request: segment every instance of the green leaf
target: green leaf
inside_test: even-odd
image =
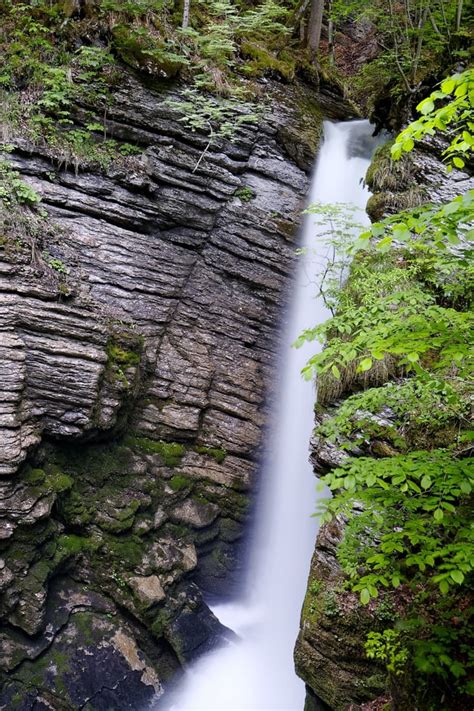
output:
[[[337,366],[335,365],[333,365],[331,369],[331,371],[334,377],[339,380],[341,375],[339,370]]]
[[[440,508],[435,509],[435,510],[433,515],[436,522],[438,522],[438,523],[442,521],[444,517],[444,513],[442,509]]]
[[[427,475],[424,475],[421,481],[421,484],[422,488],[427,489],[431,487],[432,481],[430,476],[426,474]]]
[[[450,574],[451,578],[458,584],[462,584],[464,580],[464,575],[462,571],[460,570],[454,570],[450,572]]]
[[[444,80],[441,85],[441,90],[446,94],[452,94],[455,88],[456,84],[454,80],[450,78]]]
[[[402,152],[402,147],[401,143],[396,142],[391,148],[391,155],[394,160],[398,160],[401,158]]]
[[[471,484],[467,481],[462,481],[460,485],[460,487],[461,491],[465,494],[470,494],[472,490],[472,488]]]
[[[377,249],[378,249],[383,253],[389,251],[393,241],[392,237],[388,236],[380,240],[377,244]]]
[[[464,160],[463,160],[459,157],[454,157],[453,160],[453,162],[456,167],[461,169],[464,168],[465,164]]]
[[[369,370],[372,366],[373,362],[371,358],[364,358],[359,364],[358,368],[356,369],[360,372],[365,372]]]
[[[349,490],[354,488],[356,483],[356,479],[353,475],[349,475],[345,477],[344,482],[344,487]]]
[[[459,200],[454,200],[449,203],[442,208],[442,212],[446,215],[449,215],[454,213],[458,211],[462,206],[461,202],[457,201]]]
[[[393,238],[398,241],[405,242],[411,240],[411,231],[404,225],[394,227],[393,232]]]
[[[440,592],[443,594],[441,595],[446,595],[449,591],[449,583],[447,582],[448,581],[444,579],[440,581],[439,586]]]
[[[369,603],[371,596],[369,590],[365,588],[361,590],[360,595],[360,601],[363,605],[367,605]]]
[[[422,115],[426,115],[432,112],[435,106],[434,102],[429,98],[428,98],[418,104],[417,109]]]

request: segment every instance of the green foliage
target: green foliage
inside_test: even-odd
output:
[[[103,0],[100,5],[103,18],[110,23],[110,16],[114,18],[112,25],[112,44],[121,58],[136,68],[167,80],[183,70],[193,76],[197,88],[204,89],[216,94],[237,95],[241,89],[237,74],[240,70],[240,45],[247,40],[256,38],[268,44],[272,44],[289,34],[284,21],[288,16],[288,10],[284,5],[271,0],[264,0],[248,9],[230,0],[192,1],[191,5],[190,24],[184,29],[176,25],[181,16],[173,11],[175,2],[156,2],[145,0],[139,3],[121,3],[114,0]]]
[[[169,481],[169,485],[174,492],[178,492],[184,490],[190,486],[190,482],[189,478],[183,475],[174,475]]]
[[[402,674],[409,656],[408,650],[401,645],[400,638],[400,633],[392,629],[385,629],[383,633],[373,632],[368,633],[365,648],[366,654],[369,659],[375,659],[386,664],[387,670],[396,675]]]
[[[61,231],[48,217],[47,213],[41,206],[41,199],[34,189],[24,182],[18,173],[8,161],[0,160],[0,253],[2,260],[13,263],[30,265],[47,279],[51,286],[62,295],[69,295],[70,291],[68,284],[69,269],[63,261],[57,256],[52,257],[43,247],[46,243],[55,244]]]
[[[428,609],[428,614],[432,614],[434,618],[430,628],[430,634],[426,635],[426,618],[414,616],[399,623],[400,630],[411,647],[415,668],[423,674],[435,674],[449,683],[455,678],[456,684],[469,695],[474,695],[473,681],[469,677],[474,669],[474,653],[471,623],[474,609],[468,605],[468,601],[462,598],[455,599],[444,600],[433,609]]]
[[[239,198],[243,202],[250,202],[255,196],[254,190],[250,187],[245,185],[239,188],[235,192],[233,196]]]
[[[60,275],[67,275],[69,272],[69,270],[61,259],[53,257],[46,251],[43,252],[43,257],[48,265]]]
[[[396,160],[400,158],[404,152],[408,152],[412,150],[416,142],[427,136],[432,136],[437,132],[448,134],[451,140],[443,155],[448,164],[448,169],[455,167],[462,169],[473,154],[474,138],[474,125],[473,121],[474,101],[474,69],[469,69],[460,74],[455,74],[441,82],[441,87],[417,105],[417,109],[421,115],[419,119],[411,123],[396,139],[391,149],[392,157]]]
[[[445,450],[433,450],[429,452],[422,451],[381,459],[362,457],[348,459],[321,480],[338,496],[324,504],[323,522],[342,513],[349,520],[344,542],[340,550],[341,561],[346,572],[354,582],[353,589],[359,592],[363,603],[376,596],[380,587],[398,587],[401,582],[419,580],[437,586],[442,594],[446,594],[452,585],[461,584],[474,567],[474,561],[471,556],[474,540],[467,497],[471,494],[474,483],[474,467],[472,461],[453,457],[452,452]],[[362,505],[363,511],[356,513],[353,508],[354,499]],[[364,530],[370,532],[370,537],[354,536]],[[430,574],[427,582],[425,573],[428,569]]]
[[[118,25],[113,28],[113,41],[114,47],[120,57],[128,64],[133,67],[162,79],[169,79],[175,76],[189,61],[186,56],[180,53],[177,43],[169,39],[163,39],[160,34],[153,31],[147,26],[130,27],[129,25]]]
[[[435,0],[428,4],[422,0],[415,0],[409,3],[397,3],[392,0],[378,0],[368,3],[363,0],[333,0],[330,7],[330,15],[336,27],[348,21],[364,21],[374,28],[380,49],[374,58],[364,63],[354,82],[358,95],[368,101],[370,109],[374,109],[374,104],[380,97],[397,102],[400,112],[409,107],[412,96],[417,95],[424,83],[429,83],[433,75],[440,75],[448,69],[469,58],[472,35],[470,31],[473,17],[471,8],[464,2],[464,6],[457,0]]]
[[[318,276],[318,290],[323,299],[326,306],[334,315],[334,309],[338,301],[340,290],[351,261],[349,249],[353,241],[353,235],[362,229],[362,224],[356,221],[356,214],[362,211],[358,207],[344,203],[326,204],[317,202],[309,205],[303,214],[312,215],[310,219],[317,229],[317,240],[318,246],[313,251],[313,263]],[[306,254],[308,250],[297,250],[297,254]],[[322,261],[320,256],[322,252],[323,256]]]
[[[5,3],[5,15],[0,33],[0,47],[3,52],[3,72],[0,76],[0,87],[9,92],[2,97],[4,121],[12,126],[12,132],[23,133],[34,142],[47,144],[53,154],[66,163],[74,163],[77,169],[80,162],[93,163],[105,168],[121,154],[119,143],[106,140],[105,116],[113,101],[111,89],[118,78],[114,56],[107,48],[81,45],[78,49],[73,24],[65,20],[60,6],[40,1],[33,3]],[[91,107],[86,113],[85,125],[77,127],[76,106]],[[102,141],[95,134],[98,130],[102,135]]]
[[[250,38],[255,37],[260,41],[273,38],[277,35],[283,36],[288,35],[290,31],[284,22],[288,17],[290,10],[274,0],[264,0],[256,7],[241,14],[237,21],[236,28],[236,34],[240,37]]]
[[[240,127],[250,124],[256,124],[258,120],[258,114],[253,106],[233,99],[217,98],[200,93],[197,89],[189,88],[182,91],[182,100],[167,100],[165,104],[183,114],[180,120],[193,131],[203,131],[207,133],[210,139],[220,138],[234,139]]]
[[[470,409],[467,395],[463,391],[463,384],[460,379],[442,380],[431,377],[425,379],[413,378],[400,382],[390,382],[382,387],[368,389],[347,398],[338,408],[335,415],[324,421],[315,431],[317,435],[332,443],[337,443],[340,448],[349,450],[356,446],[360,446],[372,439],[383,438],[402,450],[419,436],[420,430],[429,437],[448,424],[467,424]]]
[[[15,202],[21,205],[34,206],[40,202],[40,197],[32,188],[23,181],[18,172],[12,168],[11,164],[4,160],[0,160],[0,199],[7,207],[12,205]]]
[[[460,249],[465,253],[466,258],[470,258],[471,250],[469,242],[474,237],[474,190],[470,190],[443,205],[427,205],[419,207],[388,217],[381,222],[373,224],[370,229],[360,235],[354,246],[354,250],[370,248],[369,240],[374,237],[377,241],[377,247],[382,252],[388,252],[393,245],[401,245],[416,239],[416,247],[410,246],[411,251],[421,245],[430,245],[440,249],[445,248],[447,244],[460,245]]]
[[[253,97],[254,89],[242,81],[239,73],[245,72],[240,49],[242,43],[258,39],[269,60],[260,68],[254,65],[251,76],[256,76],[284,65],[273,54],[273,47],[289,33],[285,23],[289,9],[274,0],[264,0],[246,8],[230,0],[213,0],[209,3],[191,2],[190,25],[182,31],[180,12],[172,0],[141,0],[137,3],[99,0],[79,14],[74,5],[40,0],[16,3],[11,0],[4,0],[0,44],[4,59],[0,76],[0,88],[10,92],[2,112],[13,133],[22,133],[36,143],[46,143],[53,157],[63,164],[107,169],[112,162],[136,154],[137,150],[107,138],[107,114],[114,102],[114,87],[120,82],[122,74],[117,58],[136,69],[161,80],[169,80],[184,72],[191,86],[173,106],[183,114],[182,121],[193,130],[204,130],[212,141],[217,137],[232,138],[244,124],[257,122],[256,112],[244,99]],[[226,97],[218,100],[211,95]]]
[[[317,430],[318,435],[359,456],[369,446],[379,457],[349,456],[321,479],[334,496],[320,505],[323,522],[339,516],[347,522],[338,555],[349,588],[358,593],[362,604],[374,603],[381,591],[397,604],[397,628],[369,634],[366,648],[367,656],[384,662],[391,674],[398,675],[410,666],[461,694],[474,691],[466,681],[473,659],[468,655],[470,610],[467,601],[472,589],[474,558],[474,533],[472,525],[473,462],[468,457],[473,436],[468,417],[473,373],[472,251],[469,242],[473,235],[474,195],[471,191],[445,204],[421,206],[383,219],[361,235],[350,250],[354,258],[348,280],[335,299],[335,315],[321,326],[304,332],[296,344],[317,338],[327,344],[323,352],[313,357],[304,370],[306,377],[318,376],[320,389],[330,381],[337,384],[335,397],[348,390],[377,385],[350,396]],[[466,121],[472,124],[472,105],[465,105],[446,124],[450,129],[451,149],[457,152]],[[400,155],[413,149],[409,128],[394,145]],[[443,107],[451,111],[466,97],[464,91]],[[442,99],[461,85],[450,79]],[[387,379],[397,373],[408,377],[383,385]],[[423,103],[424,116],[430,116],[433,106]]]
[[[455,364],[460,373],[471,370],[474,354],[472,332],[474,314],[436,302],[439,291],[452,298],[455,305],[469,304],[472,293],[472,264],[469,259],[471,252],[467,239],[472,231],[471,223],[474,215],[474,190],[441,207],[419,208],[387,218],[361,235],[355,243],[355,249],[371,249],[370,237],[376,237],[379,254],[371,252],[357,258],[353,266],[349,283],[338,301],[338,313],[326,323],[304,332],[296,342],[297,347],[307,340],[330,340],[324,351],[310,359],[302,373],[308,378],[330,371],[338,380],[343,369],[352,368],[361,373],[369,371],[387,356],[392,356],[405,371],[419,373],[428,366],[444,371]],[[365,283],[364,289],[354,292],[351,283]],[[458,246],[457,252],[444,250],[446,243]]]

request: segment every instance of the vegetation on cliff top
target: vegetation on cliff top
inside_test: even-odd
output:
[[[474,219],[474,195],[472,190],[441,206],[423,206],[386,218],[361,235],[354,245],[355,257],[348,282],[336,297],[336,314],[322,326],[305,332],[300,340],[327,339],[326,350],[311,359],[305,373],[318,375],[326,400],[365,385],[380,385],[351,395],[315,432],[352,455],[322,478],[334,497],[322,504],[322,521],[341,516],[348,521],[338,555],[349,589],[359,592],[362,604],[388,597],[395,604],[394,625],[368,635],[367,656],[386,662],[389,673],[409,689],[411,700],[422,708],[443,708],[474,693],[471,677],[474,664],[471,633],[474,544],[472,521],[473,464],[471,459],[473,434],[469,417],[474,356],[472,300],[472,240]],[[444,81],[439,91],[419,105],[423,119],[408,128],[394,144],[393,157],[409,152],[423,133],[450,128],[451,143],[445,151],[445,159],[459,168],[472,161],[474,103],[472,70]],[[456,161],[462,154],[462,166]]]
[[[333,28],[328,38],[329,43],[328,50],[330,59],[346,73],[355,73],[355,90],[360,99],[365,101],[370,112],[374,112],[379,120],[390,119],[399,125],[410,116],[410,111],[417,103],[423,90],[432,86],[435,79],[469,60],[472,40],[472,7],[459,0],[438,0],[428,3],[423,0],[415,0],[411,2],[395,2],[391,0],[378,0],[368,3],[363,0],[333,0],[328,7],[329,26]],[[337,29],[342,29],[349,21],[365,29],[364,37],[365,47],[361,47],[361,58],[347,56],[347,50],[343,43],[337,47]]]
[[[124,81],[126,67],[151,78],[156,85],[181,79],[187,83],[185,97],[169,104],[180,112],[189,129],[205,131],[212,139],[217,135],[231,138],[241,124],[257,121],[255,99],[265,93],[264,76],[291,82],[296,76],[317,83],[319,74],[325,82],[342,87],[346,74],[357,74],[355,98],[369,104],[385,93],[400,103],[432,86],[432,75],[465,59],[469,42],[469,11],[457,0],[436,2],[428,9],[423,0],[402,4],[379,0],[369,6],[356,0],[349,3],[295,0],[221,0],[181,2],[173,0],[141,0],[135,3],[118,0],[32,0],[21,2],[1,0],[0,48],[3,60],[0,70],[0,116],[3,126],[3,143],[21,135],[46,147],[59,164],[107,168],[114,161],[127,161],[141,150],[134,146],[109,137],[107,119],[114,105],[116,91]],[[363,67],[354,57],[346,58],[342,50],[348,33],[354,46],[358,41],[354,26],[366,25],[374,46]]]

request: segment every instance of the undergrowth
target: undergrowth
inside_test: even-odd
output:
[[[335,315],[324,324],[303,333],[296,345],[317,338],[327,343],[323,352],[311,358],[303,373],[310,379],[316,374],[323,404],[347,396],[331,415],[322,420],[315,433],[346,452],[340,464],[321,478],[334,497],[321,503],[319,512],[326,523],[337,516],[346,522],[338,557],[345,576],[345,587],[358,593],[365,606],[380,596],[394,604],[393,624],[380,631],[377,627],[367,637],[366,655],[385,664],[394,685],[403,686],[416,708],[468,708],[473,693],[472,602],[474,575],[473,493],[472,424],[474,339],[472,247],[474,216],[474,191],[470,191],[443,205],[426,205],[402,212],[376,223],[356,240],[352,248],[353,263],[346,285],[332,295],[336,300]],[[461,126],[465,164],[470,160],[474,141],[464,126],[472,126],[472,105],[469,116],[462,115]],[[445,104],[451,88],[456,102],[458,87],[470,84],[470,71],[443,83]],[[455,132],[450,133],[453,149],[443,153],[451,163],[461,148]],[[425,114],[424,128],[436,121],[439,110],[434,103]],[[409,152],[415,143],[409,138],[402,151]]]

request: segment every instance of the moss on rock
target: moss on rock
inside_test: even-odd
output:
[[[270,74],[275,75],[289,82],[293,80],[295,75],[295,61],[290,57],[278,58],[270,50],[258,43],[245,40],[241,43],[241,51],[244,57],[251,60],[245,63],[243,69],[247,77],[256,77]]]
[[[131,448],[142,452],[146,454],[159,454],[165,466],[174,467],[179,464],[186,451],[186,447],[182,444],[175,442],[156,441],[146,437],[129,435],[125,438],[124,443]]]

